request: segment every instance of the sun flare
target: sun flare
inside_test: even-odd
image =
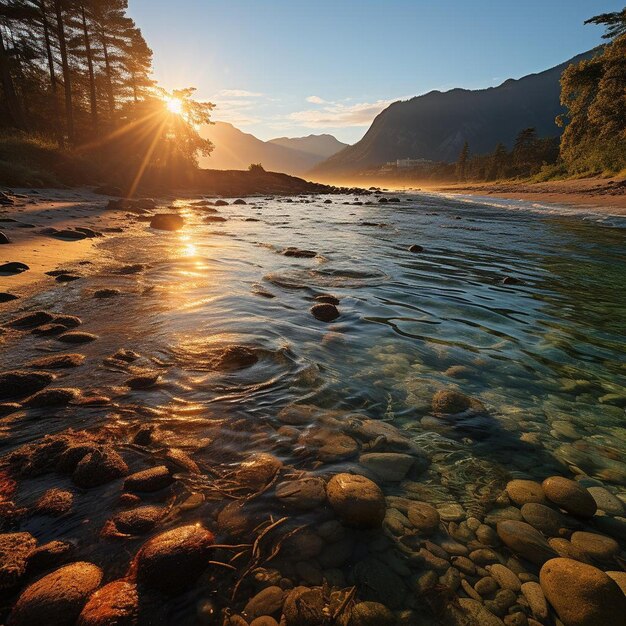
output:
[[[183,112],[183,105],[182,101],[178,98],[171,97],[166,99],[166,107],[169,112],[180,116]]]

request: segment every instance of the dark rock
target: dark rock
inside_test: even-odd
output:
[[[247,203],[242,199],[236,199],[233,203],[233,205],[246,205]]]
[[[86,488],[94,487],[102,485],[126,475],[128,472],[128,467],[120,455],[110,448],[103,447],[88,453],[81,459],[73,473],[73,480],[75,484],[81,487]]]
[[[285,592],[278,586],[273,585],[265,588],[251,598],[244,607],[243,613],[250,622],[258,617],[265,616],[279,615],[285,598]]]
[[[93,294],[94,298],[99,298],[101,299],[114,297],[120,294],[122,292],[118,289],[112,288],[106,288],[97,290]]]
[[[324,623],[325,619],[324,609],[325,603],[321,588],[310,588],[301,586],[295,588],[290,591],[285,600],[283,608],[283,616],[286,626],[318,626]]]
[[[307,477],[281,483],[276,488],[276,497],[282,502],[294,508],[302,510],[309,510],[317,508],[326,501],[325,483],[323,479],[315,477]]]
[[[288,257],[303,258],[312,258],[318,255],[316,252],[311,250],[306,250],[300,249],[296,247],[286,247],[282,252],[283,255]]]
[[[214,202],[215,206],[228,206],[229,203],[226,201],[219,199]]]
[[[559,535],[561,529],[565,529],[567,525],[565,518],[558,512],[543,504],[533,502],[524,504],[521,508],[521,514],[525,521],[545,535],[554,537]]]
[[[0,244],[7,244],[11,243],[11,241],[7,236],[6,234],[1,231],[0,232]]]
[[[84,234],[89,238],[91,238],[102,237],[102,233],[93,230],[93,229],[86,227],[75,227],[74,230],[80,232]]]
[[[8,262],[0,265],[0,274],[16,274],[21,273],[30,269],[28,265],[20,262]]]
[[[152,530],[158,522],[165,514],[165,509],[158,506],[142,506],[118,513],[113,519],[114,524],[120,532],[134,535],[143,534]]]
[[[90,333],[78,331],[72,331],[61,334],[58,338],[58,340],[64,342],[64,343],[77,344],[87,343],[96,340],[98,337],[95,335]]]
[[[57,568],[65,562],[69,560],[74,551],[74,547],[72,543],[61,541],[52,541],[35,548],[28,557],[27,570],[27,575],[30,577],[37,576],[52,568]]]
[[[137,472],[128,476],[124,482],[124,489],[129,491],[142,492],[152,492],[160,490],[168,486],[173,482],[173,478],[166,466],[162,465]]]
[[[132,389],[139,390],[143,389],[147,389],[155,386],[159,380],[160,374],[159,372],[147,372],[139,375],[136,375],[130,378],[126,381],[126,385]]]
[[[7,623],[11,626],[34,626],[39,624],[49,626],[70,626],[74,625],[89,596],[98,588],[103,576],[101,569],[93,564],[84,562],[77,562],[63,567],[45,576],[25,589],[17,601]]]
[[[447,414],[449,415],[461,413],[471,408],[471,399],[464,394],[452,389],[446,389],[435,392],[432,401],[432,408],[434,413],[439,414]]]
[[[257,351],[250,347],[239,345],[231,345],[224,347],[211,350],[207,356],[211,369],[222,371],[228,371],[242,369],[249,367],[258,362],[258,356]]]
[[[0,592],[10,591],[19,585],[26,571],[28,556],[35,549],[37,542],[31,534],[26,532],[19,532],[15,533],[4,533],[0,534]]]
[[[185,222],[183,217],[177,214],[171,213],[161,213],[153,216],[150,222],[150,227],[159,230],[174,231],[182,229]]]
[[[80,392],[76,389],[70,388],[50,388],[40,391],[26,399],[23,403],[23,407],[35,408],[58,407],[65,406],[77,398]]]
[[[596,513],[597,507],[596,503],[591,494],[583,487],[574,481],[569,479],[557,476],[552,476],[543,481],[542,486],[546,497],[552,502],[569,513],[576,516],[587,518],[591,517]]]
[[[64,283],[71,282],[78,280],[82,277],[81,276],[69,274],[63,274],[59,275],[55,278],[56,282]]]
[[[227,220],[225,217],[217,215],[208,215],[203,218],[203,222],[206,223],[211,223],[226,222]]]
[[[359,527],[374,528],[380,527],[385,516],[386,508],[385,498],[381,490],[375,483],[363,476],[342,473],[333,476],[327,485],[327,495],[331,506],[341,521],[348,525]]]
[[[32,334],[43,336],[50,336],[57,335],[66,331],[68,329],[61,324],[51,323],[53,324],[46,324],[37,327],[32,330]]]
[[[46,311],[35,311],[37,312],[30,313],[11,320],[4,325],[8,327],[20,329],[33,328],[52,322],[54,318],[54,315]]]
[[[356,603],[351,610],[348,626],[395,626],[397,623],[395,616],[385,605],[378,602],[365,601]]]
[[[77,230],[67,229],[61,229],[63,230],[58,230],[54,233],[54,237],[69,240],[75,241],[84,239],[88,238],[86,234]]]
[[[54,375],[46,372],[39,372],[19,371],[4,372],[0,374],[0,399],[26,396],[37,392],[49,385],[54,379]]]
[[[39,358],[34,360],[29,363],[29,367],[52,369],[58,369],[74,367],[81,365],[86,356],[76,353],[67,354],[53,355]]]
[[[440,521],[440,516],[437,510],[432,506],[425,502],[413,501],[408,507],[406,515],[413,526],[421,532],[425,534],[429,534],[434,532],[438,529]]]
[[[55,517],[59,517],[71,511],[73,505],[74,497],[73,493],[69,491],[57,488],[53,488],[46,491],[39,499],[35,506],[35,513],[42,515],[47,515]]]
[[[339,305],[340,301],[336,296],[329,294],[321,294],[314,297],[315,301],[319,303],[323,303],[330,304],[337,306]]]
[[[512,551],[537,565],[541,565],[549,559],[554,558],[556,554],[546,541],[542,534],[527,523],[513,520],[505,520],[497,523],[497,532],[499,537]]]
[[[412,244],[414,245],[409,246],[408,251],[412,253],[419,253],[423,252],[424,248],[421,246],[416,244]]]
[[[214,539],[213,534],[199,525],[188,525],[164,532],[150,539],[142,548],[137,556],[137,576],[140,581],[167,594],[174,593],[183,589],[197,578],[206,567]]]
[[[340,316],[339,312],[336,306],[332,304],[326,303],[320,303],[312,306],[310,310],[313,316],[317,319],[324,322],[330,322]]]
[[[13,294],[6,292],[0,292],[0,303],[2,303],[12,301],[17,299],[20,297]]]

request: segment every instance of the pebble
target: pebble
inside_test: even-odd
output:
[[[105,288],[94,291],[93,296],[95,298],[101,299],[110,298],[114,297],[121,294],[121,290],[114,288]]]
[[[333,476],[327,485],[327,495],[331,506],[341,521],[348,525],[359,527],[380,527],[385,516],[386,505],[383,493],[374,482],[362,476],[341,473]]]
[[[160,506],[139,506],[138,507],[121,512],[114,516],[113,521],[119,532],[136,535],[143,534],[152,530],[160,519],[164,516],[165,510]]]
[[[521,587],[521,592],[526,599],[534,617],[543,622],[548,619],[548,608],[546,599],[540,585],[536,582],[524,582]]]
[[[439,514],[441,519],[446,522],[459,522],[465,519],[466,514],[463,508],[460,504],[452,503],[446,503],[437,506],[437,510]]]
[[[382,481],[395,482],[399,482],[403,480],[411,469],[416,459],[412,456],[407,454],[388,452],[375,452],[363,454],[358,458],[361,465],[362,465]]]
[[[471,598],[459,598],[458,602],[462,610],[471,617],[475,621],[472,623],[480,624],[480,626],[502,626],[503,622],[486,608],[481,601]]]
[[[564,538],[552,538],[547,541],[551,547],[560,557],[569,558],[583,562],[589,563],[587,556],[578,548],[572,545],[570,541]]]
[[[506,520],[497,523],[497,533],[501,540],[514,552],[522,556],[528,560],[538,565],[542,565],[547,560],[554,557],[555,553],[549,545],[541,533],[525,522],[510,520]]]
[[[626,598],[615,581],[602,571],[592,566],[569,559],[555,558],[546,562],[540,570],[540,585],[546,597],[565,626],[594,626],[607,625],[623,626],[626,622]]]
[[[267,615],[270,616],[279,614],[283,604],[285,596],[284,590],[277,586],[271,586],[265,588],[248,600],[243,610],[243,613],[249,621],[261,616]]]
[[[546,498],[541,484],[531,480],[516,479],[509,482],[506,487],[506,492],[512,502],[521,507],[525,504],[530,503],[546,504]]]
[[[604,487],[596,486],[587,487],[588,492],[590,493],[599,509],[610,515],[615,515],[619,516],[624,514],[624,507],[621,501]]]
[[[136,584],[132,582],[123,580],[118,580],[109,583],[93,593],[81,612],[76,626],[132,626],[138,623],[139,617],[139,596]]]
[[[432,407],[433,413],[438,414],[451,415],[461,413],[471,408],[472,403],[470,398],[464,394],[452,389],[444,389],[436,392],[432,399]]]
[[[155,588],[167,594],[175,593],[183,589],[197,578],[206,567],[214,539],[213,534],[199,525],[189,525],[166,531],[151,538],[141,549],[136,558],[138,579],[150,587]]]
[[[53,314],[46,311],[35,311],[11,320],[4,325],[8,327],[19,329],[34,328],[52,322],[54,318]]]
[[[20,262],[8,262],[0,265],[0,274],[16,274],[21,273],[30,269],[28,265]]]
[[[93,564],[85,562],[77,562],[62,567],[43,577],[26,588],[19,597],[10,615],[8,622],[12,626],[32,626],[39,624],[50,626],[70,626],[74,624],[90,596],[100,585],[103,575],[102,570]]]
[[[147,389],[155,386],[159,380],[160,374],[159,372],[146,372],[133,376],[125,381],[126,386],[132,389],[137,390]]]
[[[124,489],[128,491],[141,492],[152,492],[160,490],[168,486],[173,482],[173,478],[165,465],[161,465],[137,472],[128,476],[124,482]]]
[[[440,522],[440,514],[434,507],[427,503],[415,501],[410,504],[407,510],[407,518],[414,527],[426,535],[436,531]]]
[[[543,481],[542,486],[546,497],[552,502],[569,513],[573,515],[585,518],[589,518],[593,516],[597,509],[596,503],[589,491],[574,481],[569,479],[557,476],[552,476]]]
[[[394,626],[397,624],[395,616],[385,605],[378,602],[364,601],[366,602],[359,602],[353,606],[348,622],[348,626]]]
[[[567,523],[562,515],[550,507],[537,503],[526,503],[521,508],[521,514],[525,521],[544,534],[550,536],[559,536],[561,529],[566,528]]]
[[[495,579],[490,576],[486,576],[477,581],[474,587],[477,592],[482,596],[488,596],[496,592],[499,586]]]
[[[497,582],[502,589],[509,589],[516,592],[520,590],[521,586],[521,583],[517,575],[505,566],[498,563],[486,567],[490,574]]]

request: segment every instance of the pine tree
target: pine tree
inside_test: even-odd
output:
[[[469,146],[467,141],[465,141],[462,149],[459,155],[456,166],[456,171],[457,179],[463,182],[466,178],[468,161],[469,157]]]

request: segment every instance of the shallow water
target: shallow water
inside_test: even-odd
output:
[[[29,334],[5,338],[2,367],[17,368],[45,351],[85,353],[88,359],[79,368],[58,371],[57,386],[72,386],[113,397],[114,406],[21,412],[1,420],[2,453],[42,436],[69,428],[101,428],[122,442],[143,423],[156,424],[169,434],[169,443],[189,451],[199,463],[229,463],[236,455],[268,450],[293,463],[299,454],[280,445],[276,416],[282,407],[299,402],[385,420],[406,431],[433,461],[424,481],[434,502],[460,502],[470,511],[479,511],[493,484],[501,488],[512,475],[541,479],[555,472],[588,474],[622,491],[626,488],[626,298],[626,220],[515,202],[492,205],[424,194],[402,195],[402,203],[358,206],[337,195],[326,205],[323,197],[249,200],[249,205],[219,207],[227,222],[203,224],[204,211],[185,199],[174,202],[187,222],[181,232],[154,231],[140,220],[122,234],[109,235],[98,244],[101,254],[93,265],[80,267],[85,278],[40,293],[10,309],[44,309],[81,316],[84,330],[100,336],[87,346],[68,346]],[[483,402],[486,413],[446,422],[432,417],[430,406],[434,391],[451,386]],[[215,370],[212,351],[234,343],[256,349],[257,363],[227,372]],[[41,540],[85,534],[74,518],[70,521],[31,522]],[[339,298],[340,318],[329,324],[316,320],[309,311],[315,296],[327,292]],[[161,371],[161,382],[156,389],[129,391],[123,384],[130,374],[148,369]],[[76,503],[95,525],[106,521],[107,510],[94,512],[95,496]],[[103,361],[121,347],[137,351],[142,359],[130,364]],[[315,258],[287,258],[279,252],[289,245],[318,252]],[[92,299],[94,289],[118,287],[123,293],[112,299]],[[120,274],[121,266],[139,263],[146,265],[139,273]],[[417,255],[406,250],[414,242],[425,249]],[[124,570],[114,557],[110,567]],[[203,487],[190,481],[190,490]]]

